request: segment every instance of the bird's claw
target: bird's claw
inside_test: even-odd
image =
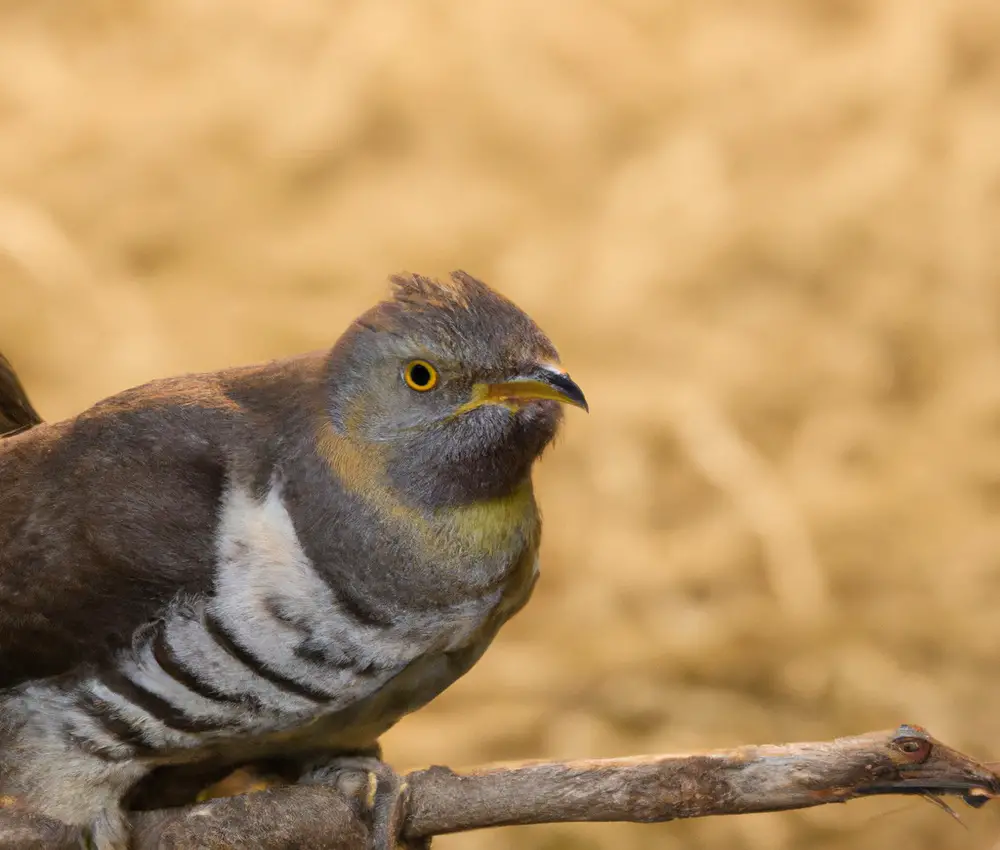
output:
[[[378,756],[358,755],[337,757],[306,775],[299,782],[303,784],[320,784],[335,788],[356,804],[359,816],[368,826],[372,850],[430,850],[430,839],[409,840],[402,837],[410,789],[405,780]]]

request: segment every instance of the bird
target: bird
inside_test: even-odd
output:
[[[388,780],[378,740],[397,721],[431,701],[473,667],[507,621],[526,605],[538,577],[542,520],[531,477],[535,464],[561,431],[566,406],[590,410],[582,389],[568,374],[550,337],[514,302],[463,270],[440,279],[409,273],[392,275],[386,296],[348,325],[330,348],[253,365],[163,378],[120,392],[63,421],[41,421],[6,358],[0,365],[0,481],[0,796],[78,829],[84,847],[124,850],[130,845],[129,800],[154,777],[202,770],[220,775],[254,760],[277,764],[296,782],[334,782],[361,770],[376,849],[395,846],[404,789]]]

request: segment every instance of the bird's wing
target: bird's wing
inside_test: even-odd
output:
[[[0,689],[28,679],[60,674],[128,643],[133,631],[180,591],[202,592],[211,586],[215,515],[225,474],[225,461],[212,440],[213,426],[224,413],[209,406],[187,408],[172,402],[149,405],[112,405],[64,423],[39,425],[0,442]]]

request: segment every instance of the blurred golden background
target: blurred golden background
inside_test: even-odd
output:
[[[590,417],[571,410],[563,438],[538,475],[546,523],[542,580],[535,598],[467,678],[389,735],[386,753],[397,766],[613,755],[828,737],[915,722],[971,754],[1000,759],[1000,180],[1000,4],[983,0],[704,0],[364,2],[197,0],[39,0],[0,4],[0,347],[14,360],[43,416],[62,418],[113,392],[156,376],[261,360],[329,345],[352,317],[384,294],[388,273],[470,271],[510,295],[549,331],[592,403]],[[925,802],[888,799],[808,811],[654,826],[590,825],[509,829],[438,839],[441,850],[661,848],[997,848],[1000,806],[966,814],[967,832]]]

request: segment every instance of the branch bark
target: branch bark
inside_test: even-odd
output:
[[[897,729],[819,742],[753,746],[691,754],[648,756],[604,760],[502,764],[460,772],[436,766],[406,774],[410,795],[403,837],[413,841],[443,834],[495,826],[580,821],[662,822],[682,818],[806,808],[876,794],[916,794],[940,801],[943,796],[956,796],[977,808],[1000,793],[1000,779],[992,766],[978,762],[936,740],[920,727],[902,726]],[[306,786],[285,786],[243,796],[219,799],[187,808],[135,813],[138,850],[236,850],[286,850],[304,845],[320,850],[362,850],[367,847],[367,830],[355,804],[332,789]],[[59,850],[77,846],[68,828],[7,808],[0,829],[0,848]]]

